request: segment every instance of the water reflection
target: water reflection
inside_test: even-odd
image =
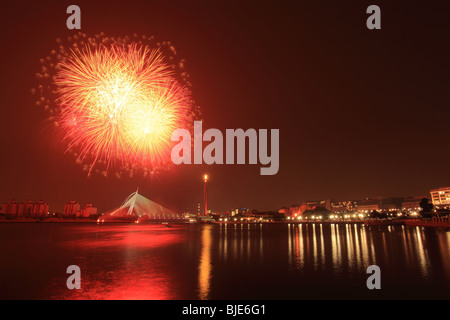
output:
[[[259,224],[259,251],[260,261],[262,261],[263,257],[263,224]]]
[[[444,233],[440,232],[436,232],[436,235],[438,239],[439,250],[438,251],[441,255],[441,259],[443,272],[442,272],[445,276],[447,282],[450,282],[450,231],[448,231]]]
[[[224,223],[217,226],[219,229],[219,236],[217,244],[219,256],[225,263],[230,257],[232,261],[239,261],[246,263],[257,260],[261,261],[264,255],[264,249],[263,234],[264,224],[228,224]]]
[[[312,264],[314,270],[325,269],[330,262],[334,272],[339,272],[344,269],[351,271],[365,270],[369,265],[376,264],[378,259],[382,259],[384,266],[393,267],[393,263],[398,262],[403,258],[398,256],[397,251],[403,255],[405,266],[416,266],[424,277],[428,277],[430,269],[430,260],[426,249],[427,245],[425,232],[419,228],[407,228],[403,226],[391,226],[387,228],[372,228],[357,224],[319,224],[313,223],[309,224],[290,225],[288,229],[288,262],[291,269],[302,270],[305,263]],[[449,232],[445,233],[439,232],[439,244],[445,258],[450,256],[448,248],[449,244],[448,236]],[[450,259],[445,260],[444,266],[448,271],[450,267]]]
[[[5,290],[0,291],[0,298],[7,298],[26,272],[25,266],[32,266],[38,280],[22,285],[28,289],[16,294],[22,299],[47,299],[234,299],[361,298],[371,294],[365,287],[366,268],[373,263],[390,272],[383,274],[383,294],[401,298],[450,297],[450,230],[396,226],[389,227],[377,226],[369,227],[359,224],[319,223],[257,224],[184,225],[167,228],[159,225],[110,225],[106,226],[40,225],[0,226],[0,251],[8,260],[9,264],[0,264],[0,276]],[[82,271],[82,290],[69,291],[65,285],[67,277],[65,270],[71,264],[79,265]]]
[[[183,241],[183,237],[178,234],[177,228],[171,230],[162,226],[147,226],[119,225],[115,226],[91,226],[66,229],[55,241],[57,246],[63,249],[65,253],[70,253],[70,262],[79,265],[82,272],[82,289],[70,291],[62,285],[65,276],[54,279],[49,287],[43,293],[52,299],[127,300],[149,300],[160,299],[164,300],[177,299],[177,293],[173,285],[175,275],[169,272],[167,261],[157,258],[154,251],[162,250],[166,247]]]
[[[423,237],[424,239],[425,235],[422,234],[422,233],[419,227],[416,227],[416,232],[414,233],[415,237],[415,244],[417,248],[416,253],[417,251],[418,259],[418,263],[422,274],[426,277],[428,277],[428,273],[429,261],[428,256],[424,249]]]
[[[211,262],[211,230],[212,226],[208,225],[203,228],[202,232],[201,243],[201,251],[199,269],[198,283],[199,291],[199,299],[204,300],[208,299],[210,288],[211,271],[212,267]]]

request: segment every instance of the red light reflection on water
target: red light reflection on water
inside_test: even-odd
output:
[[[167,228],[159,225],[155,225],[141,226],[143,225],[111,226],[99,225],[96,233],[93,233],[91,228],[86,227],[73,230],[74,235],[78,234],[77,239],[74,239],[63,242],[62,245],[67,248],[81,248],[85,249],[107,247],[122,247],[147,248],[158,247],[175,243],[182,240],[179,235]],[[88,236],[83,237],[83,233]]]
[[[171,280],[168,273],[159,271],[150,275],[145,275],[144,273],[135,271],[130,273],[120,272],[109,275],[100,279],[82,278],[82,290],[66,291],[63,295],[54,297],[54,299],[93,300],[172,300],[178,297],[170,290]],[[145,272],[152,272],[152,269]]]
[[[175,290],[176,282],[173,278],[166,261],[160,257],[161,251],[168,246],[182,241],[183,237],[176,233],[177,226],[170,229],[160,225],[124,225],[115,226],[107,225],[97,226],[97,232],[93,232],[92,226],[74,228],[68,240],[60,242],[59,245],[75,253],[79,252],[81,258],[79,264],[81,271],[81,290],[68,290],[64,284],[69,274],[55,279],[49,289],[52,299],[112,300],[172,300],[178,298]],[[112,260],[111,252],[115,253]]]

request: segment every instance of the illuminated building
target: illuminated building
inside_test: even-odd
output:
[[[17,212],[16,217],[22,217],[24,216],[24,212],[25,204],[23,203],[18,203],[17,208]]]
[[[441,188],[430,190],[431,198],[433,205],[437,207],[437,208],[441,208],[445,207],[450,206],[450,187],[441,187]]]
[[[27,200],[27,201],[24,206],[24,217],[30,217],[32,216],[33,206],[33,201],[31,200]]]
[[[308,208],[313,209],[316,207],[323,207],[331,211],[331,200],[332,199],[328,198],[324,200],[310,201],[303,202],[302,205],[305,206],[310,207]]]
[[[77,215],[77,214],[80,210],[80,206],[78,202],[74,201],[69,201],[71,202],[66,203],[64,207],[64,216],[72,216]]]
[[[414,211],[418,212],[420,209],[420,203],[423,198],[425,198],[425,196],[416,197],[406,197],[402,203],[402,210],[407,211]]]
[[[367,199],[357,201],[357,211],[360,212],[370,212],[374,210],[381,210],[380,201],[366,198]]]
[[[374,210],[389,211],[396,211],[402,209],[402,203],[405,199],[402,197],[378,197],[373,199],[367,198],[366,199],[357,201],[357,212],[369,212]]]
[[[39,216],[47,214],[49,210],[49,208],[48,204],[43,201],[38,201],[38,202],[33,204],[33,207],[31,216],[34,217],[39,217]]]
[[[34,203],[30,200],[25,203],[18,203],[14,200],[2,204],[2,213],[10,217],[23,218],[35,218],[47,214],[49,209],[49,205],[43,201],[41,201]]]
[[[81,217],[83,217],[87,218],[93,215],[96,215],[97,213],[97,208],[95,207],[93,207],[93,205],[88,203],[85,208],[81,209],[80,214]]]
[[[350,200],[348,201],[335,201],[331,202],[331,210],[329,210],[333,213],[344,213],[353,212],[356,208],[356,206],[357,202],[355,201]]]
[[[6,203],[2,203],[1,212],[2,214],[6,214],[8,211],[8,203],[4,202]]]
[[[14,200],[12,200],[7,203],[6,211],[2,212],[4,213],[11,217],[15,217],[17,214],[17,207],[18,205],[16,201]]]

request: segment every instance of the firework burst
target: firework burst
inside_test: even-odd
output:
[[[184,60],[177,61],[175,49],[169,42],[153,43],[153,38],[141,37],[108,38],[102,34],[91,37],[81,34],[69,39],[70,45],[63,45],[61,40],[56,40],[59,44],[58,50],[53,50],[49,56],[41,60],[42,66],[41,72],[37,75],[42,83],[32,92],[40,94],[37,103],[50,111],[51,119],[68,151],[72,151],[76,156],[77,162],[82,164],[89,174],[94,170],[106,174],[114,168],[116,173],[127,171],[132,174],[139,170],[143,171],[145,175],[163,171],[170,165],[171,135],[176,128],[188,128],[192,123],[193,118],[198,117],[198,110],[191,97],[190,84],[184,68]]]

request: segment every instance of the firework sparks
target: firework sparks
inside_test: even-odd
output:
[[[143,42],[148,39],[132,40],[125,38],[107,38],[102,35],[91,38],[79,34],[69,48],[60,45],[59,50],[53,50],[51,56],[41,60],[43,64],[42,70],[38,77],[44,80],[51,78],[51,84],[47,87],[54,95],[54,108],[49,106],[52,102],[44,92],[46,87],[41,85],[36,89],[43,94],[38,100],[37,105],[45,104],[45,108],[50,110],[54,122],[62,134],[62,141],[66,143],[67,149],[76,151],[78,162],[88,165],[89,174],[95,166],[102,164],[106,172],[113,167],[133,169],[139,167],[151,172],[165,168],[169,163],[172,143],[170,138],[173,131],[178,128],[188,127],[194,116],[194,106],[185,72],[179,72],[183,65],[183,60],[176,65],[167,63],[174,58],[165,56],[160,43],[153,47]],[[169,44],[165,43],[171,53],[175,54],[175,49]]]

